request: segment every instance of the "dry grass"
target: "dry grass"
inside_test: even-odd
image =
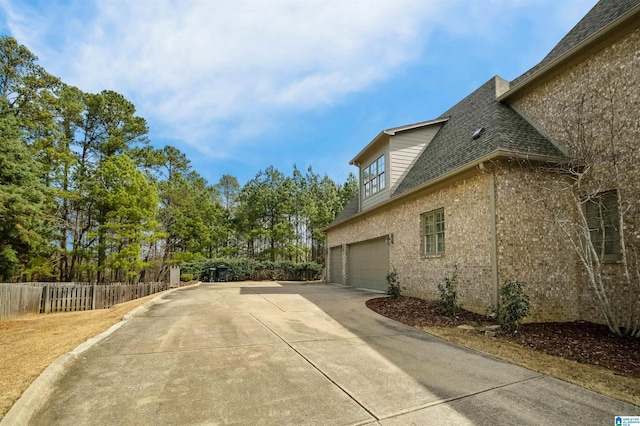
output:
[[[129,311],[163,293],[159,293],[143,298],[119,304],[110,309],[40,315],[29,315],[0,322],[0,389],[0,419],[5,415],[13,404],[46,367],[62,355],[73,350],[76,346],[101,333],[120,321]]]
[[[416,327],[429,333],[494,357],[573,384],[619,400],[640,406],[640,379],[636,378],[619,376],[609,370],[587,364],[583,364],[531,350],[514,343],[497,340],[472,331],[443,327]]]

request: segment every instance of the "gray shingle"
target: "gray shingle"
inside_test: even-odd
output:
[[[495,100],[495,86],[496,78],[493,78],[441,116],[449,118],[423,152],[393,195],[395,196],[461,167],[497,150],[506,150],[518,153],[562,157],[562,153],[510,107]],[[484,127],[484,133],[477,139],[472,139],[473,132]]]
[[[329,226],[330,227],[334,226],[338,224],[347,220],[358,213],[359,207],[359,193],[357,193],[352,199],[348,201],[344,208],[336,217]]]
[[[627,12],[640,4],[640,0],[600,0],[551,51],[542,61],[519,77],[512,81],[511,86],[516,86],[540,69],[552,62],[614,21],[619,18]]]
[[[449,118],[426,148],[393,194],[392,198],[448,173],[498,150],[509,151],[524,154],[534,154],[555,157],[565,157],[556,147],[506,104],[495,101],[495,78],[493,78],[457,104],[438,118]],[[510,83],[513,88],[540,69],[557,59],[629,11],[640,5],[640,0],[600,0],[585,16],[554,48],[541,62]],[[347,204],[330,226],[346,221],[358,213],[358,195]],[[481,136],[474,140],[471,135],[479,128],[485,129]]]

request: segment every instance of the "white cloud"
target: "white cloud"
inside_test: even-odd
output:
[[[436,4],[413,0],[343,1],[332,0],[254,1],[128,1],[124,0],[96,1],[85,15],[76,20],[70,19],[79,3],[55,7],[48,2],[21,14],[7,0],[4,8],[11,10],[12,31],[19,41],[40,55],[41,61],[49,71],[85,91],[95,92],[108,88],[121,92],[135,103],[143,116],[164,123],[166,130],[173,128],[177,136],[197,143],[212,128],[223,128],[228,121],[245,126],[268,126],[268,117],[281,111],[306,110],[330,105],[389,76],[398,67],[411,60],[412,54],[424,41],[424,30],[418,38],[418,28],[435,10]],[[52,37],[59,37],[63,44],[53,48],[49,45]],[[246,134],[260,133],[261,129],[245,130]]]
[[[181,140],[208,156],[228,157],[248,139],[278,128],[277,118],[294,112],[325,108],[390,77],[404,66],[422,55],[431,31],[441,31],[453,37],[482,37],[488,40],[508,36],[513,31],[512,10],[538,7],[534,0],[512,3],[503,1],[473,2],[406,0],[181,0],[71,0],[63,2],[40,0],[30,7],[18,0],[0,0],[13,35],[38,55],[46,69],[68,83],[90,92],[112,89],[124,94],[154,126],[153,131],[167,139]],[[548,14],[557,18],[568,11],[559,9]]]

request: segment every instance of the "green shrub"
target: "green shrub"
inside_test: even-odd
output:
[[[302,264],[302,272],[304,276],[307,280],[314,280],[322,278],[323,268],[321,264],[314,262],[306,262]]]
[[[401,291],[400,284],[397,278],[397,273],[395,269],[386,276],[386,280],[388,284],[388,288],[385,293],[393,298],[397,298],[401,295]]]
[[[252,259],[232,258],[216,258],[214,259],[199,259],[192,261],[182,263],[181,268],[183,274],[190,274],[204,281],[209,281],[210,268],[215,268],[221,265],[225,265],[228,269],[227,274],[228,281],[262,280],[300,281],[309,280],[313,280],[321,278],[323,269],[322,266],[314,262],[304,262],[298,263],[290,261],[260,261]]]
[[[456,264],[450,277],[444,277],[444,284],[438,284],[439,300],[438,298],[437,304],[441,312],[447,315],[456,315],[461,309],[461,304],[458,303],[458,295],[457,291],[458,279],[458,266]]]
[[[184,282],[188,282],[193,280],[194,278],[194,274],[188,273],[182,273],[180,276],[180,280]]]
[[[508,332],[515,332],[518,328],[520,323],[527,315],[530,309],[530,304],[528,295],[523,291],[522,284],[516,281],[508,281],[499,291],[499,303],[497,307],[492,307],[492,313],[500,324],[502,329]]]

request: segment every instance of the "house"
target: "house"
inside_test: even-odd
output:
[[[499,287],[510,279],[522,282],[532,301],[531,319],[541,321],[604,320],[595,292],[585,281],[585,273],[571,241],[548,206],[549,187],[540,186],[540,177],[548,164],[559,164],[572,158],[563,123],[569,121],[567,102],[580,98],[589,87],[615,80],[617,93],[622,102],[616,103],[617,112],[638,124],[640,85],[640,2],[636,0],[602,0],[573,28],[541,62],[510,83],[496,75],[438,118],[382,131],[349,162],[359,169],[360,191],[327,228],[327,281],[382,291],[387,289],[386,275],[392,270],[396,271],[404,294],[427,299],[437,299],[437,285],[453,273],[454,265],[459,269],[459,296],[465,309],[485,314],[489,306],[496,303]],[[614,276],[621,273],[616,262],[616,241],[609,229],[606,237],[612,260],[605,275]],[[628,298],[621,292],[611,303]],[[592,234],[604,238],[605,228]]]

